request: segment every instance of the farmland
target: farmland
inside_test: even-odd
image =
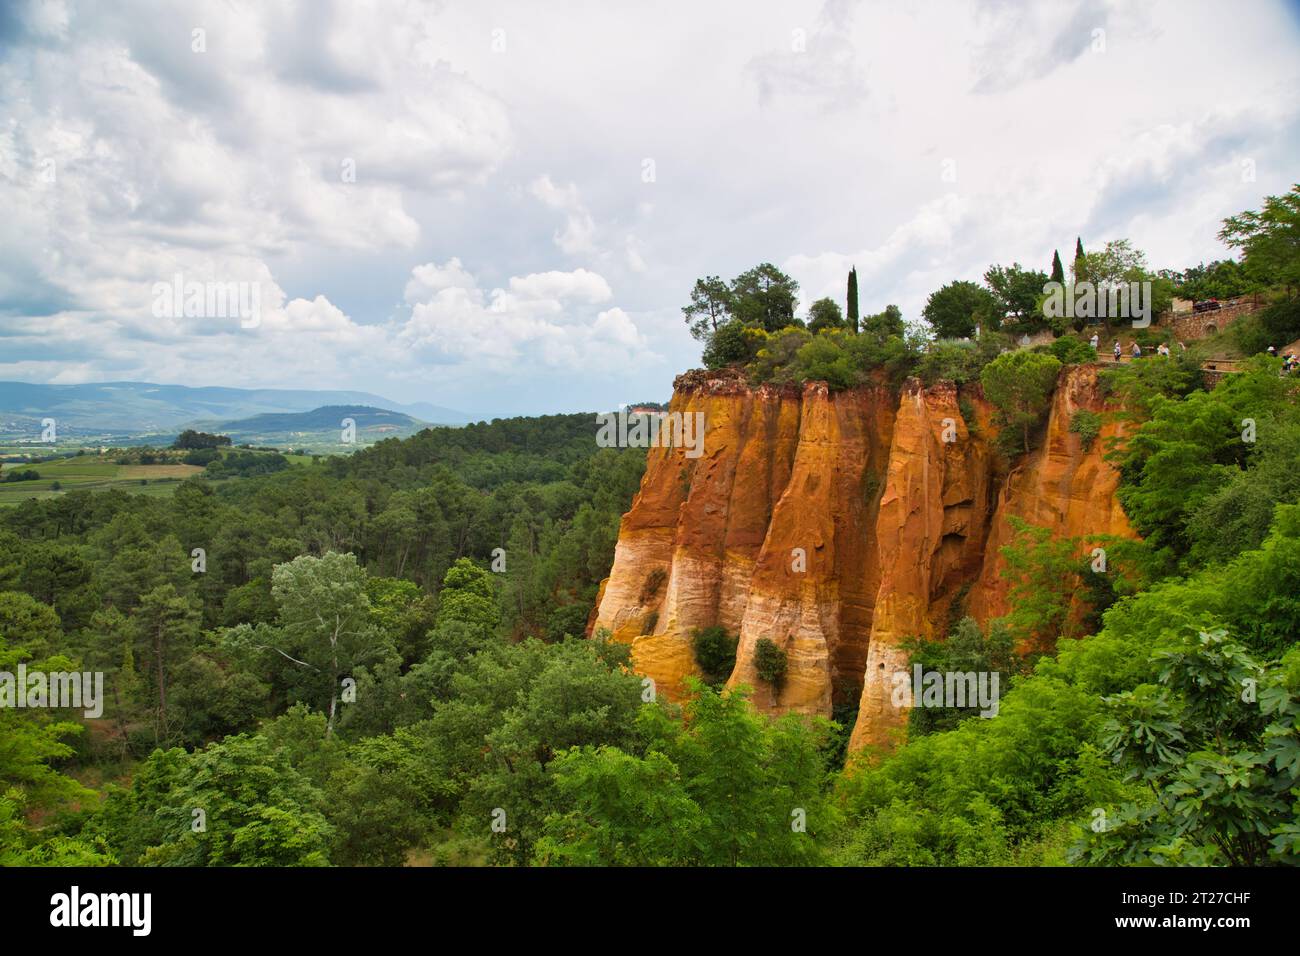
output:
[[[203,472],[203,467],[171,462],[153,465],[121,464],[101,455],[88,453],[59,459],[29,464],[4,463],[0,477],[34,471],[40,475],[38,479],[15,481],[0,481],[0,506],[11,506],[32,498],[48,498],[71,490],[104,490],[116,488],[133,493],[155,496],[172,494],[176,486],[184,479]]]

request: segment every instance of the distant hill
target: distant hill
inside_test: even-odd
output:
[[[353,419],[357,430],[380,428],[388,431],[416,432],[430,424],[397,411],[362,405],[326,405],[307,411],[272,412],[237,421],[225,421],[212,427],[220,434],[228,434],[235,444],[245,441],[248,436],[262,436],[266,434],[288,434],[296,432],[341,432],[344,419]]]
[[[426,403],[401,404],[370,393],[350,391],[194,387],[133,382],[51,385],[0,381],[0,434],[22,436],[39,432],[42,418],[55,418],[60,435],[118,435],[173,434],[187,427],[211,432],[218,423],[244,420],[265,414],[310,412],[332,406],[353,406],[395,412],[429,424],[463,425],[473,420],[466,413]]]

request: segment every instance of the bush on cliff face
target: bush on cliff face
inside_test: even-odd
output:
[[[729,634],[720,625],[696,630],[692,637],[692,648],[696,662],[709,685],[716,686],[725,682],[730,676],[734,668],[736,659],[737,639]]]
[[[1100,433],[1102,420],[1100,415],[1089,410],[1080,408],[1072,415],[1069,430],[1072,433],[1079,435],[1082,448],[1086,451],[1090,449]]]
[[[755,648],[755,664],[758,677],[778,690],[784,683],[788,667],[787,653],[769,638],[760,638],[757,642]]]

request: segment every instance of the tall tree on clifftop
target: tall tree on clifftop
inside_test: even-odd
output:
[[[851,267],[848,277],[846,306],[848,327],[856,334],[859,330],[859,312],[856,267]]]
[[[1064,285],[1065,279],[1063,265],[1059,255],[1059,250],[1054,250],[1051,272],[1051,281]]]
[[[763,263],[737,276],[731,287],[733,315],[747,325],[759,327],[770,333],[779,331],[789,325],[795,324],[794,313],[799,287],[799,283],[770,263]]]
[[[689,304],[682,309],[686,323],[689,325],[691,333],[696,339],[706,339],[730,319],[734,303],[734,297],[728,285],[715,275],[697,280],[692,290]]]
[[[1076,251],[1073,266],[1073,278],[1076,283],[1085,280],[1087,277],[1086,258],[1080,237],[1076,237]]]

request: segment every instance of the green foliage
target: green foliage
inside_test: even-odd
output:
[[[1135,546],[1124,541],[1099,537],[1092,541],[1054,536],[1048,528],[1032,525],[1013,515],[1008,518],[1013,530],[1013,539],[999,550],[1004,560],[1003,576],[1009,583],[1008,604],[1012,610],[1000,622],[1018,645],[1038,651],[1050,650],[1062,638],[1078,637],[1087,631],[1096,614],[1113,602],[1116,591],[1131,591],[1135,585],[1133,569],[1124,575],[1120,558]],[[1092,549],[1098,544],[1105,544],[1106,569],[1098,582],[1092,578]],[[1100,595],[1090,594],[1086,584],[1107,582]],[[1096,607],[1097,598],[1104,606]]]
[[[729,286],[715,275],[697,280],[692,290],[689,304],[682,309],[686,321],[690,327],[691,334],[697,339],[705,339],[717,332],[720,327],[727,324],[735,305],[734,297]]]
[[[951,339],[940,339],[930,343],[916,365],[915,374],[928,385],[942,380],[951,381],[959,385],[977,381],[983,368],[1003,351],[1012,347],[1009,338],[997,332],[984,332],[977,340]]]
[[[1005,323],[1015,332],[1031,332],[1042,328],[1045,324],[1038,304],[1049,276],[1041,271],[1024,269],[1017,262],[1008,267],[992,266],[984,273],[984,280],[994,299],[994,313],[997,317],[998,325]]]
[[[797,358],[804,346],[813,341],[813,336],[804,329],[789,327],[773,334],[763,334],[761,347],[757,351],[753,363],[749,366],[750,374],[758,381],[796,382],[801,381]],[[827,344],[835,341],[830,334],[823,333],[817,337]]]
[[[284,753],[273,749],[266,737],[239,735],[191,754],[179,749],[155,751],[141,767],[130,790],[113,790],[100,819],[102,834],[124,864],[152,866],[319,866],[328,864],[328,847],[335,833],[322,813],[323,794],[290,765]]]
[[[1300,470],[1295,466],[1300,459],[1300,417],[1292,409],[1291,414],[1277,417],[1258,433],[1256,442],[1249,452],[1245,468],[1229,470],[1223,482],[1209,492],[1187,516],[1185,527],[1191,565],[1200,567],[1225,562],[1243,551],[1260,548],[1273,521],[1277,502],[1300,502]]]
[[[908,653],[909,678],[913,667],[920,665],[924,672],[997,673],[999,694],[1010,687],[1011,677],[1026,672],[1025,661],[1015,652],[1015,641],[1010,632],[1001,622],[991,622],[987,637],[973,618],[963,617],[944,641],[931,641],[915,638],[904,641],[901,647]],[[913,706],[909,712],[909,739],[915,739],[924,735],[953,729],[964,719],[979,714],[980,708],[977,703],[971,702],[969,707],[953,707]]]
[[[1065,275],[1061,259],[1059,255],[1059,250],[1054,250],[1050,277],[1051,281],[1064,285],[1065,283]]]
[[[450,698],[435,702],[431,718],[410,728],[425,763],[443,782],[442,812],[459,817],[463,829],[492,839],[491,855],[500,862],[527,863],[543,821],[553,807],[554,793],[550,764],[557,753],[571,747],[612,745],[629,750],[635,737],[635,717],[641,706],[641,678],[622,667],[627,658],[617,646],[577,640],[550,646],[531,639],[516,645],[493,644],[464,662],[453,678]],[[489,830],[495,808],[505,809],[507,830],[502,834]]]
[[[1260,664],[1222,628],[1209,632],[1186,629],[1172,646],[1152,653],[1156,679],[1105,699],[1110,716],[1101,731],[1105,751],[1131,781],[1143,785],[1142,795],[1102,814],[1078,852],[1090,863],[1253,866],[1270,862],[1298,864],[1295,802],[1300,790],[1300,689],[1294,677],[1300,649],[1294,649],[1279,667]]]
[[[856,334],[859,330],[859,311],[858,286],[856,268],[852,267],[848,275],[846,301],[847,319],[846,323],[849,330]]]
[[[232,441],[229,436],[205,433],[190,429],[182,430],[172,445],[172,449],[185,450],[213,449],[231,445]]]
[[[799,284],[770,263],[762,263],[736,277],[731,286],[731,292],[734,300],[733,313],[744,324],[761,328],[770,333],[775,332],[794,322],[794,311],[797,300]]]
[[[814,301],[809,308],[807,326],[809,331],[815,333],[827,328],[843,328],[845,324],[844,316],[838,304],[832,299],[827,297]]]
[[[1177,296],[1194,302],[1214,298],[1226,300],[1245,295],[1251,291],[1251,283],[1240,263],[1234,260],[1216,260],[1207,264],[1203,263],[1171,275]]]
[[[747,328],[744,323],[738,320],[732,320],[719,327],[710,338],[701,358],[706,368],[715,369],[747,361],[755,354],[753,339],[746,334]]]
[[[1097,361],[1097,353],[1088,343],[1069,334],[1056,339],[1047,346],[1048,351],[1064,365],[1093,363]]]
[[[985,288],[973,282],[959,280],[944,286],[930,295],[922,313],[938,339],[957,339],[973,337],[977,323],[985,329],[996,329],[1000,323],[999,304],[997,298]]]
[[[390,637],[374,628],[366,588],[366,574],[353,555],[330,552],[319,558],[304,555],[286,564],[276,566],[272,576],[272,592],[278,606],[282,646],[273,646],[267,649],[313,672],[312,685],[320,688],[318,700],[329,698],[327,733],[333,733],[341,681],[360,665],[377,660],[395,652]],[[472,579],[474,567],[464,568],[459,563],[447,574],[461,580]]]
[[[825,795],[826,767],[822,749],[829,731],[828,722],[791,715],[773,721],[754,712],[739,691],[716,693],[696,682],[684,723],[674,720],[655,704],[644,709],[638,723],[641,746],[624,751],[588,746],[561,755],[554,763],[558,796],[557,809],[547,817],[535,860],[546,865],[641,865],[745,866],[810,865],[822,859],[821,842],[837,818]]]
[[[714,686],[722,684],[730,677],[736,663],[737,638],[728,634],[722,626],[712,626],[707,628],[697,629],[692,636],[692,648],[695,661],[708,684]]]
[[[1123,479],[1118,495],[1131,521],[1153,546],[1180,560],[1193,546],[1186,527],[1195,511],[1237,472],[1250,466],[1254,446],[1243,438],[1246,418],[1257,422],[1256,433],[1273,431],[1280,412],[1294,420],[1295,406],[1287,401],[1287,382],[1279,378],[1268,359],[1260,359],[1256,368],[1229,377],[1211,392],[1193,392],[1181,401],[1153,396],[1151,418],[1130,438],[1122,452],[1117,453]]]
[[[879,340],[885,340],[892,336],[901,339],[905,336],[905,326],[899,306],[889,304],[882,312],[864,317],[862,321],[862,332]]]
[[[842,344],[842,339],[838,342],[826,335],[818,335],[803,344],[799,349],[789,370],[800,381],[825,381],[833,389],[847,388],[860,382],[862,377],[851,356]]]
[[[212,478],[247,477],[270,474],[287,469],[289,465],[288,459],[283,455],[275,452],[247,451],[236,450],[225,454],[207,464],[206,473]]]
[[[1243,271],[1256,289],[1279,284],[1284,286],[1289,297],[1300,284],[1300,183],[1283,196],[1267,196],[1260,211],[1249,210],[1225,220],[1218,237],[1230,247],[1241,250]]]
[[[1022,431],[1024,452],[1028,453],[1030,428],[1039,422],[1048,409],[1061,364],[1055,357],[1022,350],[1000,354],[981,370],[980,377],[985,396],[998,410],[1007,426]]]
[[[193,450],[186,454],[182,459],[183,463],[196,466],[205,467],[219,460],[222,456],[220,451],[214,447],[207,447]]]
[[[754,660],[757,673],[760,679],[778,689],[784,684],[788,666],[787,654],[785,650],[768,638],[759,638],[755,645]]]
[[[1102,425],[1102,418],[1100,414],[1080,407],[1072,414],[1069,429],[1071,433],[1079,435],[1082,448],[1086,451],[1091,449],[1100,433]]]
[[[588,605],[573,604],[559,607],[554,610],[548,619],[545,631],[545,637],[548,642],[555,643],[570,637],[583,637],[586,632],[586,625],[592,609]]]
[[[1094,863],[1227,863],[1232,857],[1207,847],[1218,835],[1247,837],[1257,848],[1262,829],[1271,859],[1287,862],[1294,851],[1294,794],[1282,820],[1275,798],[1294,786],[1296,731],[1293,709],[1300,680],[1295,654],[1256,678],[1256,704],[1242,699],[1250,658],[1263,659],[1295,646],[1300,619],[1300,506],[1283,506],[1262,549],[1244,553],[1228,565],[1159,584],[1119,600],[1104,616],[1104,628],[1086,639],[1061,639],[1055,657],[1043,657],[1003,695],[997,719],[963,721],[953,730],[914,738],[882,762],[851,765],[841,787],[841,798],[854,827],[842,836],[837,862],[876,865],[1006,864],[1036,857],[1039,848],[1087,838],[1083,851]],[[1159,800],[1149,784],[1123,778],[1137,763],[1158,775]],[[1201,643],[1200,634],[1222,631],[1242,639]],[[1090,833],[1100,807],[1110,824],[1102,834]],[[1164,837],[1183,826],[1189,838]],[[1276,689],[1279,679],[1289,688],[1285,699]],[[1228,844],[1239,859],[1244,849]]]

